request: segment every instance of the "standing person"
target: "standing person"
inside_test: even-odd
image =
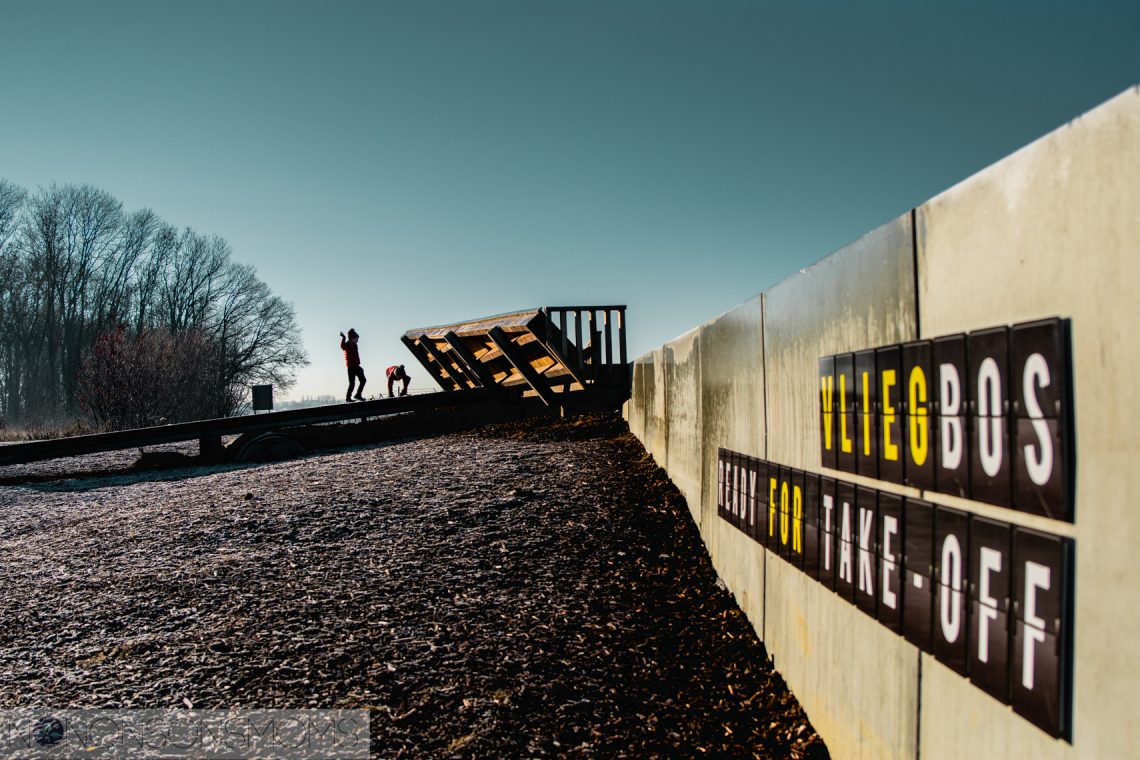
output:
[[[386,371],[388,382],[388,394],[389,398],[393,397],[393,386],[396,381],[403,380],[403,387],[399,395],[405,397],[408,393],[408,389],[410,382],[410,378],[406,372],[404,365],[390,366]]]
[[[366,378],[361,365],[357,343],[359,338],[358,334],[353,328],[349,328],[347,340],[344,333],[340,333],[341,340],[340,347],[344,351],[349,383],[346,395],[346,403],[355,400],[364,401],[362,392],[366,382]],[[356,380],[360,380],[355,399],[352,395],[354,386]]]

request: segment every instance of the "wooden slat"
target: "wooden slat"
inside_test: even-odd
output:
[[[503,352],[496,347],[477,356],[478,360],[485,364],[489,364],[491,362],[504,356]]]
[[[560,318],[560,330],[561,354],[564,358],[568,356],[568,338],[566,330],[567,312],[564,308],[563,310],[559,310]]]
[[[590,336],[589,340],[590,352],[590,358],[592,366],[592,378],[595,383],[601,380],[601,364],[602,356],[600,343],[601,337],[601,333],[596,324],[597,316],[593,310],[588,311],[589,329]]]
[[[445,391],[451,391],[455,389],[454,383],[444,378],[440,370],[420,343],[412,340],[405,335],[400,338],[409,350],[416,358],[424,368],[432,379]]]
[[[625,308],[618,308],[617,315],[618,320],[619,352],[620,362],[622,367],[621,376],[624,383],[629,383],[629,370],[627,354],[626,332],[625,325]]]
[[[464,337],[470,335],[486,334],[492,327],[498,326],[510,333],[530,321],[539,310],[535,309],[530,309],[445,325],[423,327],[406,331],[405,335],[412,339],[416,339],[424,335],[441,340],[447,332],[453,332]]]
[[[481,387],[481,382],[478,377],[452,349],[448,343],[445,347],[440,347],[436,339],[431,339],[431,347],[432,353],[436,360],[444,367],[445,371],[465,389]]]
[[[589,376],[596,384],[597,380],[597,345],[594,339],[594,311],[586,311],[586,348],[585,352],[591,366],[589,370]]]
[[[424,335],[417,341],[428,355],[442,371],[444,377],[453,384],[456,390],[467,390],[466,381],[446,358],[445,353],[435,345],[434,339]]]
[[[610,310],[603,310],[603,317],[605,328],[605,360],[607,381],[612,382],[614,378],[613,373],[613,346],[612,327],[610,314]]]
[[[445,339],[458,359],[464,362],[470,373],[476,377],[481,385],[485,387],[491,387],[495,385],[494,375],[486,365],[474,356],[455,332],[449,332],[445,335]]]
[[[560,331],[552,323],[547,325],[548,330],[547,339],[540,341],[556,362],[566,369],[573,379],[585,387],[584,374],[577,368],[581,363],[576,351],[572,351],[568,354],[564,349],[557,348],[559,345],[568,346],[565,334]]]
[[[521,375],[540,398],[549,406],[555,405],[556,401],[555,395],[547,382],[537,373],[504,331],[500,328],[494,327],[489,331],[489,336],[499,349]]]
[[[576,335],[575,344],[577,348],[577,365],[579,374],[584,377],[585,375],[585,368],[584,364],[585,358],[584,353],[583,334],[582,325],[583,315],[580,309],[574,310]]]

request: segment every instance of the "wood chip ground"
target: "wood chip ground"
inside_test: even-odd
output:
[[[826,749],[709,563],[681,496],[616,417],[501,425],[479,431],[361,448],[275,464],[68,476],[58,464],[7,471],[0,502],[0,707],[345,707],[370,709],[372,752],[375,757],[827,757]]]

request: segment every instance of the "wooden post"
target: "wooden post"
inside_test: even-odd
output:
[[[561,353],[563,357],[568,356],[568,340],[566,328],[567,316],[566,308],[559,311],[560,316],[561,348]],[[568,371],[571,368],[567,367]]]
[[[602,362],[601,339],[601,332],[597,326],[597,315],[593,309],[588,310],[589,320],[590,341],[591,351],[591,356],[593,367],[593,377],[595,383],[601,380],[601,372],[600,367]]]
[[[605,361],[607,381],[612,383],[614,379],[613,364],[613,345],[612,328],[610,314],[610,309],[605,309],[603,315],[605,330]]]
[[[583,315],[581,309],[574,309],[575,318],[576,332],[577,361],[579,374],[585,376],[585,368],[584,364],[585,358],[582,327]]]
[[[625,308],[623,307],[617,310],[619,343],[619,356],[622,367],[621,374],[624,383],[628,385],[630,381],[627,351],[625,317]]]

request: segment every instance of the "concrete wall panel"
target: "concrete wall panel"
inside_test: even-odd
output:
[[[644,443],[645,437],[647,411],[649,407],[647,385],[647,375],[652,375],[651,354],[634,360],[632,368],[631,393],[630,399],[623,406],[623,416],[635,436]]]
[[[920,742],[922,758],[1005,758],[1030,757],[1040,760],[1057,760],[1074,756],[1072,746],[1062,740],[1051,738],[1029,722],[1013,714],[1011,708],[996,700],[926,653],[922,657],[921,719]],[[1091,756],[1107,758],[1125,756],[1134,749],[1118,748],[1118,752]]]
[[[818,414],[818,360],[825,355],[912,340],[917,330],[911,219],[909,213],[881,227],[764,293],[764,337],[767,385],[768,457],[782,464],[816,471],[820,469]]]
[[[883,226],[765,293],[763,303],[765,374],[767,382],[767,458],[778,463],[820,473],[818,362],[821,356],[911,340],[917,332],[911,218],[909,214]],[[767,566],[764,638],[788,684],[804,706],[836,757],[910,757],[914,756],[918,657],[914,647],[807,577],[770,557]]]
[[[701,421],[702,489],[700,525],[702,535],[719,574],[760,636],[763,620],[764,549],[725,521],[718,519],[716,507],[717,453],[721,447],[752,456],[764,458],[764,393],[762,312],[761,297],[757,296],[702,326],[700,334],[701,354]]]
[[[1140,403],[1140,343],[1135,335],[1140,311],[1140,90],[1134,88],[931,200],[917,211],[921,328],[924,337],[1051,316],[1071,318],[1076,426],[1076,596],[1073,745],[1060,744],[1021,720],[959,678],[943,674],[923,678],[922,758],[1002,755],[1053,756],[1114,757],[1135,753],[1140,745],[1140,722],[1135,720],[1135,675],[1140,669],[1140,608],[1135,603],[1140,574],[1135,555],[1140,542],[1140,524],[1135,506],[1140,487],[1140,442],[1134,418]],[[1059,523],[1049,530],[1064,534],[1068,526]],[[971,731],[953,731],[966,724]]]
[[[639,358],[636,363],[644,365],[644,375],[642,396],[644,409],[642,413],[643,423],[642,443],[658,465],[662,467],[666,465],[668,422],[666,411],[666,395],[663,348],[658,348]]]
[[[836,597],[834,593],[781,560],[769,556],[766,572],[767,598],[765,616],[766,641],[778,669],[806,711],[817,731],[824,737],[833,758],[893,758],[911,759],[915,757],[918,683],[918,652],[915,647],[851,604]]]
[[[663,346],[666,398],[665,402],[668,416],[666,470],[686,500],[695,522],[700,523],[701,485],[701,408],[700,333],[695,329]]]

